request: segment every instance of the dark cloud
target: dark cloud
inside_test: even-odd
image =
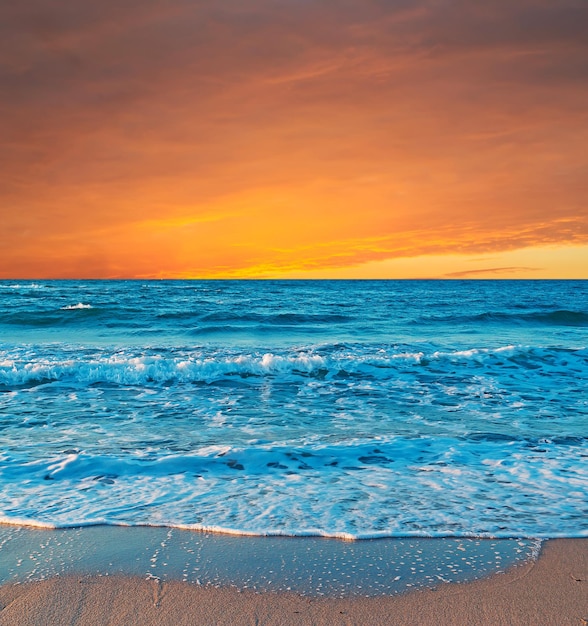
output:
[[[568,49],[588,47],[587,37],[588,7],[585,2],[499,1],[480,3],[462,0],[436,3],[428,14],[423,30],[423,42],[435,49],[450,51],[511,48],[521,51],[545,50],[562,45]]]

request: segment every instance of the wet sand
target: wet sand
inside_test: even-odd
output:
[[[249,536],[204,532],[165,527],[128,527],[104,525],[62,529],[43,529],[0,524],[0,583],[33,581],[65,576],[112,575],[188,582],[217,587],[233,587],[261,592],[293,592],[309,596],[347,597],[351,595],[372,596],[393,595],[425,587],[430,588],[442,582],[466,582],[489,576],[536,557],[541,544],[536,540],[465,538],[427,538],[423,537],[385,538],[350,541],[320,537]]]
[[[386,624],[413,625],[476,625],[581,626],[588,623],[588,539],[560,539],[545,542],[538,560],[516,566],[501,574],[469,583],[443,584],[434,590],[421,590],[394,596],[340,598],[302,596],[295,593],[257,592],[227,587],[218,588],[182,582],[119,576],[58,576],[43,581],[18,584],[6,584],[0,587],[0,626],[48,625],[173,626],[200,624],[229,624],[233,625],[348,624],[366,625]]]

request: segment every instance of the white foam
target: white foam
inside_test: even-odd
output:
[[[92,309],[93,307],[92,305],[79,302],[80,303],[78,303],[74,305],[67,305],[63,307],[61,307],[61,310],[73,310],[88,309]]]
[[[193,454],[172,454],[153,459],[146,455],[119,457],[72,453],[33,462],[5,454],[0,471],[4,496],[0,520],[57,527],[104,523],[115,524],[169,526],[198,530],[253,535],[322,536],[349,539],[408,536],[551,537],[588,535],[582,512],[588,493],[588,483],[576,446],[545,445],[542,452],[529,454],[527,442],[457,441],[444,438],[414,438],[392,437],[387,440],[308,446],[301,449],[263,445],[246,448],[203,448]]]
[[[1,519],[53,526],[92,524],[165,525],[240,534],[315,535],[352,539],[394,536],[588,536],[584,512],[588,494],[588,482],[585,476],[585,383],[588,367],[587,348],[567,349],[510,345],[494,349],[440,350],[435,346],[384,346],[305,346],[280,350],[243,351],[236,348],[145,348],[141,350],[58,345],[5,347],[0,353],[0,389],[0,407],[5,445],[0,456]]]
[[[529,365],[558,373],[573,366],[580,372],[587,372],[587,348],[559,351],[554,349],[519,346],[508,346],[496,349],[472,349],[467,351],[418,353],[394,352],[383,355],[379,352],[350,350],[326,356],[308,351],[291,354],[255,353],[234,354],[223,352],[207,355],[198,351],[180,356],[168,355],[137,355],[122,353],[86,356],[77,349],[62,351],[66,358],[55,355],[48,357],[37,357],[18,349],[0,352],[0,383],[20,385],[40,380],[71,380],[86,384],[101,382],[124,384],[209,381],[229,376],[269,376],[282,375],[299,376],[318,375],[329,378],[343,374],[358,374],[378,379],[389,379],[399,374],[415,374],[414,366],[427,366],[432,362],[453,367],[460,367],[463,372],[482,366],[495,375],[503,375],[497,360],[506,359],[506,364],[528,376]]]
[[[7,289],[41,289],[45,287],[45,285],[37,283],[10,283],[6,284],[0,284],[0,288]]]

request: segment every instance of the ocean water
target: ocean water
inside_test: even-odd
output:
[[[329,536],[347,538],[404,537],[588,537],[588,281],[4,281],[0,283],[0,523],[62,528],[90,525],[163,526],[256,535]]]

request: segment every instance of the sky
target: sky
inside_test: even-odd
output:
[[[0,278],[588,278],[588,2],[582,0],[198,0],[23,0],[0,3]]]

